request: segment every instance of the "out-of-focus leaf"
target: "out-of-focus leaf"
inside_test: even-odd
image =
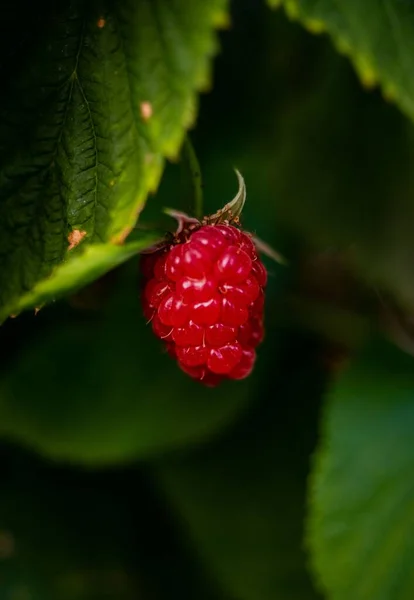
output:
[[[6,0],[0,50],[9,58],[1,64],[2,90],[0,105],[0,304],[18,311],[20,297],[32,291],[64,258],[75,237],[86,244],[122,241],[132,228],[149,192],[157,186],[162,170],[163,158],[176,156],[187,127],[195,120],[196,92],[207,85],[210,59],[216,50],[215,27],[224,23],[226,0],[168,1],[100,0],[91,2],[59,0],[53,4],[48,0],[41,0],[29,7],[20,0]]]
[[[152,244],[158,238],[147,236],[138,241],[128,243],[124,245],[104,244],[95,244],[87,247],[54,269],[48,278],[37,283],[31,291],[21,296],[18,302],[4,308],[0,315],[0,319],[9,315],[11,310],[19,312],[26,309],[40,306],[88,284],[105,274],[109,270],[124,262]]]
[[[175,511],[194,548],[226,592],[241,600],[308,600],[316,597],[307,576],[302,548],[302,524],[308,455],[314,444],[317,401],[322,390],[322,378],[316,362],[300,347],[300,341],[293,341],[290,351],[284,348],[289,356],[280,357],[274,353],[261,370],[261,384],[257,394],[261,399],[237,426],[233,427],[225,438],[193,454],[156,462],[155,469],[159,484]]]
[[[56,600],[92,600],[105,597],[109,600],[134,600],[138,597],[146,598],[142,592],[142,580],[137,568],[131,569],[126,555],[127,549],[133,552],[134,536],[131,532],[131,513],[128,498],[122,496],[121,476],[112,490],[106,489],[103,477],[75,473],[74,471],[54,469],[20,453],[7,452],[2,445],[2,492],[0,502],[0,597],[5,599]]]
[[[19,359],[5,370],[0,382],[0,435],[18,440],[55,459],[92,464],[103,464],[140,458],[204,440],[225,427],[250,400],[252,380],[229,383],[216,389],[205,388],[182,373],[145,322],[139,300],[138,264],[131,260],[116,283],[117,290],[107,314],[90,320],[72,318],[46,331],[39,329],[39,334],[19,354]]]
[[[164,505],[160,504],[154,493],[150,480],[140,467],[95,472],[58,467],[2,445],[0,446],[2,489],[0,501],[0,597],[4,600],[151,600],[178,600],[184,598],[199,598],[203,600],[221,600],[220,590],[214,589],[179,535]]]
[[[413,516],[414,488],[412,475],[414,468],[414,358],[383,342],[377,342],[367,349],[337,382],[325,411],[321,445],[317,453],[310,489],[310,515],[308,527],[308,540],[315,572],[329,598],[336,600],[411,600],[414,595],[414,527]]]
[[[216,69],[217,97],[205,98],[195,141],[196,147],[201,149],[201,162],[204,166],[205,196],[214,209],[218,198],[230,196],[232,180],[231,169],[234,164],[243,173],[247,188],[247,198],[243,218],[255,227],[259,237],[269,242],[293,263],[296,257],[280,243],[285,239],[294,239],[307,248],[340,252],[344,260],[370,289],[388,290],[406,309],[414,306],[413,238],[412,234],[414,185],[412,165],[414,154],[414,127],[393,105],[385,103],[378,92],[368,93],[362,89],[348,61],[336,53],[327,39],[309,35],[297,25],[288,21],[282,11],[268,12],[257,24],[252,15],[249,27],[242,23],[244,33],[257,42],[246,49],[237,62],[231,51],[236,52],[236,40],[224,36],[224,50]],[[235,106],[236,116],[228,123],[219,119],[223,98],[230,88],[226,74],[232,72],[231,89],[246,89],[246,93]],[[259,70],[264,51],[269,58],[265,74]],[[261,80],[261,95],[255,92]],[[214,177],[215,188],[207,184]]]
[[[380,2],[375,0],[289,0],[267,0],[272,7],[285,6],[288,15],[293,19],[299,20],[313,33],[327,32],[332,36],[339,51],[350,57],[364,84],[370,87],[380,83],[387,99],[394,100],[409,117],[414,121],[414,85],[412,74],[414,67],[414,8],[411,2],[404,0],[384,0]]]

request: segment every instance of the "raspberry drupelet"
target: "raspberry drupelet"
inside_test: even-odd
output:
[[[224,379],[240,380],[246,378],[252,371],[256,357],[256,348],[263,339],[264,290],[268,276],[251,236],[234,225],[223,223],[194,226],[176,235],[174,241],[149,254],[143,254],[141,261],[141,269],[145,280],[142,297],[144,313],[156,336],[165,342],[169,354],[176,359],[181,369],[191,377],[208,386],[216,386]]]

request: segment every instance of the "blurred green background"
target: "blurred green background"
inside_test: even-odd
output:
[[[412,215],[413,128],[378,92],[363,90],[347,60],[337,54],[327,39],[313,37],[288,20],[283,12],[273,12],[256,0],[240,0],[232,4],[232,26],[220,35],[221,51],[215,63],[213,89],[201,97],[198,121],[191,135],[203,171],[206,213],[215,211],[234,196],[237,184],[233,169],[237,166],[246,180],[248,197],[242,224],[280,251],[288,260],[286,268],[268,261],[269,283],[266,301],[266,340],[260,348],[257,369],[248,381],[226,384],[215,390],[201,388],[178,370],[148,329],[140,312],[138,263],[135,259],[75,295],[38,312],[7,321],[0,331],[3,353],[0,384],[1,477],[0,482],[0,600],[211,600],[308,600],[319,597],[311,581],[303,542],[307,477],[317,441],[322,400],[343,360],[370,337],[390,304],[408,312],[414,297]],[[191,211],[191,193],[185,164],[168,164],[158,193],[149,199],[141,220],[146,224],[158,222],[164,206]]]

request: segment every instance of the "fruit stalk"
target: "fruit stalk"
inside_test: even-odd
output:
[[[190,139],[187,134],[183,146],[183,154],[190,174],[193,196],[194,214],[200,221],[203,216],[203,191],[201,171],[198,159]]]

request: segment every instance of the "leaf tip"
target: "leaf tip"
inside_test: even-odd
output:
[[[372,89],[377,85],[378,81],[377,76],[375,70],[370,62],[364,56],[360,56],[355,59],[355,67],[361,80],[363,86],[368,89]]]
[[[220,29],[226,29],[230,28],[231,24],[231,20],[229,14],[226,10],[218,10],[214,13],[213,18],[213,24],[215,28]]]
[[[296,1],[297,0],[286,0],[285,5],[286,12],[289,18],[297,20],[300,16],[300,12],[299,7]],[[276,5],[277,7],[277,2]]]
[[[390,83],[384,85],[382,92],[383,97],[386,102],[392,103],[396,101],[398,97],[398,92],[394,84]]]
[[[326,31],[326,27],[324,22],[316,19],[307,19],[304,24],[307,30],[311,33],[315,35],[318,35],[323,33]]]
[[[282,6],[283,0],[268,0],[268,2],[271,8],[274,9],[280,8]]]

